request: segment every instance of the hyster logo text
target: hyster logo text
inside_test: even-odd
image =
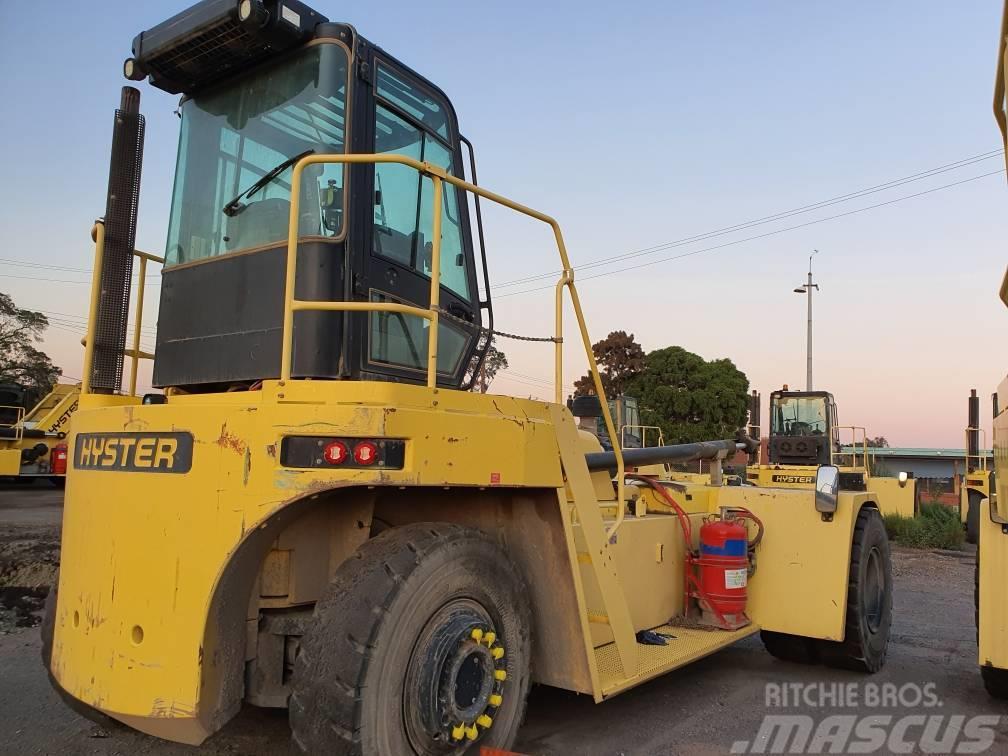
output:
[[[815,484],[815,476],[787,474],[774,474],[772,477],[772,482],[777,483],[806,484]]]
[[[191,470],[193,439],[190,433],[166,432],[162,433],[83,433],[78,435],[75,442],[74,465],[76,469],[137,472],[185,473]]]

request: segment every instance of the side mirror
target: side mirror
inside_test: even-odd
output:
[[[839,483],[839,469],[835,466],[820,466],[817,470],[815,488],[815,503],[816,511],[825,514],[831,514],[837,511]]]
[[[898,483],[900,487],[905,487],[908,481],[909,477],[907,472],[901,471],[898,475]]]

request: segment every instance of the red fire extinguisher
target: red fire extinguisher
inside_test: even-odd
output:
[[[711,520],[704,523],[700,529],[698,566],[700,589],[699,604],[705,621],[727,630],[735,630],[750,623],[745,613],[747,597],[748,567],[748,533],[744,524],[736,518]]]
[[[721,508],[721,514],[705,520],[699,532],[699,552],[694,552],[690,546],[693,542],[692,529],[689,516],[670,494],[666,487],[649,477],[631,474],[627,479],[649,486],[671,507],[678,517],[686,546],[684,577],[684,616],[689,617],[691,601],[695,599],[702,612],[702,623],[728,630],[736,630],[751,623],[746,614],[747,586],[750,573],[750,554],[761,541],[764,531],[763,523],[754,513],[744,508]],[[749,519],[757,526],[757,533],[750,542],[744,521]]]
[[[57,444],[52,449],[50,455],[50,473],[54,475],[65,475],[67,468],[67,458],[68,448],[66,444]]]

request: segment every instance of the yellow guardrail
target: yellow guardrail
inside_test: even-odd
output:
[[[282,383],[291,380],[293,344],[293,315],[300,311],[384,312],[410,314],[430,322],[428,341],[427,387],[435,388],[437,384],[437,360],[440,290],[440,257],[443,184],[446,183],[549,225],[552,229],[561,263],[562,272],[555,289],[555,400],[558,405],[563,403],[563,290],[568,291],[582,340],[596,392],[600,399],[609,439],[618,438],[597,367],[582,309],[574,283],[574,277],[559,225],[552,217],[449,174],[440,167],[398,154],[312,154],[302,158],[293,166],[287,249],[280,379]],[[433,181],[433,200],[431,281],[428,306],[424,307],[388,302],[356,302],[299,300],[294,298],[296,274],[301,182],[304,169],[309,166],[324,163],[347,164],[399,164],[413,169]],[[617,460],[618,501],[624,501],[624,464],[621,450],[614,449]],[[618,506],[616,519],[609,531],[610,537],[623,522],[626,506]]]
[[[859,426],[836,426],[835,429],[837,441],[842,450],[843,445],[840,441],[840,431],[846,430],[851,432],[851,442],[852,452],[836,452],[834,455],[837,466],[856,468],[860,467],[869,471],[867,437],[866,428]],[[860,444],[858,439],[860,433]]]
[[[965,472],[972,470],[978,472],[987,472],[987,457],[984,452],[987,447],[987,436],[984,429],[977,427],[967,427],[965,430],[965,460],[966,468]],[[970,432],[976,432],[978,440],[977,454],[973,455],[969,454],[970,446]],[[971,461],[975,461],[976,467],[971,467]]]
[[[625,447],[627,431],[634,436],[639,430],[642,449],[648,447],[647,441],[648,431],[654,431],[657,436],[657,444],[654,446],[663,446],[664,444],[662,429],[659,426],[647,425],[626,424],[621,427],[620,436],[621,446]]]
[[[101,271],[104,253],[105,230],[103,221],[97,221],[92,229],[92,237],[95,243],[95,252],[92,276],[87,335],[82,341],[85,348],[85,353],[81,389],[82,394],[90,393],[91,374],[93,369],[94,337],[101,290]],[[131,349],[123,349],[123,354],[131,359],[131,366],[129,384],[129,395],[135,397],[139,359],[154,359],[154,354],[140,350],[140,339],[143,311],[147,263],[152,261],[164,265],[164,258],[150,253],[134,249],[132,254],[139,259],[138,283],[134,313],[134,331]]]
[[[15,410],[15,422],[10,424],[5,424],[0,427],[7,427],[15,430],[15,436],[14,441],[19,442],[22,440],[24,428],[25,408],[19,405],[0,405],[0,410]]]

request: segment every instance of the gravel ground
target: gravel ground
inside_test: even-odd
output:
[[[933,684],[941,700],[938,709],[927,710],[897,705],[891,714],[1003,715],[1005,705],[989,700],[977,674],[973,621],[973,554],[945,555],[894,548],[895,601],[893,630],[887,667],[872,678],[830,669],[779,662],[766,654],[756,636],[597,706],[587,697],[545,687],[534,688],[516,751],[535,755],[727,754],[738,741],[754,742],[765,714],[777,713],[766,705],[767,688],[787,683],[892,684],[896,686]],[[0,488],[0,711],[4,712],[5,734],[0,740],[0,754],[158,754],[246,754],[250,756],[291,753],[285,712],[248,708],[199,749],[163,742],[126,730],[105,731],[69,711],[50,688],[39,660],[38,609],[57,565],[62,493],[39,483],[29,488]],[[1008,753],[1008,716],[995,726],[996,739],[987,753]],[[804,708],[799,710],[821,719],[828,711]],[[878,714],[880,710],[860,707],[851,712]]]

